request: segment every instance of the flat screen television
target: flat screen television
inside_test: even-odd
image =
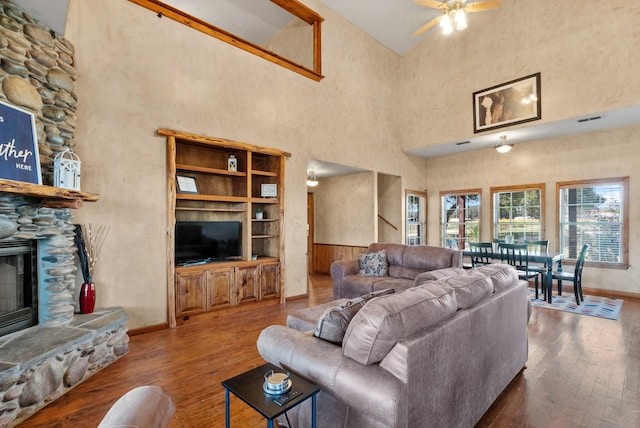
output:
[[[242,223],[238,221],[203,221],[201,222],[176,222],[175,235],[175,263],[180,265],[241,258],[242,252]]]

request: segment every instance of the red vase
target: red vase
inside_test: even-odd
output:
[[[95,287],[93,283],[88,284],[83,282],[80,292],[79,302],[80,306],[80,312],[83,314],[89,314],[94,311],[96,298]]]

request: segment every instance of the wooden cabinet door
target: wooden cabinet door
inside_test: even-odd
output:
[[[256,301],[258,299],[259,285],[258,266],[250,266],[246,267],[237,268],[236,276],[237,298],[237,304]]]
[[[182,316],[206,311],[205,301],[206,291],[206,273],[201,271],[199,272],[191,272],[177,273],[175,282],[176,286],[176,316]]]
[[[235,268],[223,268],[222,269],[210,270],[208,272],[207,291],[207,310],[216,309],[235,305]]]
[[[261,266],[261,276],[260,299],[263,300],[263,299],[279,297],[280,293],[280,264],[276,262],[277,263],[266,263]]]

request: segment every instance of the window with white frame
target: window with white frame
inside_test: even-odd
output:
[[[481,192],[478,188],[473,190],[454,192],[441,192],[441,237],[443,245],[450,248],[464,249],[468,247],[468,242],[475,242],[479,241],[480,234]]]
[[[511,240],[515,242],[525,242],[529,240],[539,240],[543,239],[544,188],[545,184],[533,184],[533,185],[491,188],[493,213],[493,238]]]
[[[427,193],[419,191],[406,190],[406,212],[405,235],[405,241],[406,245],[426,245],[426,223],[427,201]]]
[[[577,259],[583,244],[591,244],[586,261],[602,267],[625,267],[628,263],[628,213],[629,177],[557,183],[557,187],[559,210],[559,240],[560,250],[564,255],[565,259]]]

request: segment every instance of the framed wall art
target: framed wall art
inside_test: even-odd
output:
[[[541,76],[539,72],[531,75],[475,92],[473,94],[474,133],[513,125],[541,119]]]

